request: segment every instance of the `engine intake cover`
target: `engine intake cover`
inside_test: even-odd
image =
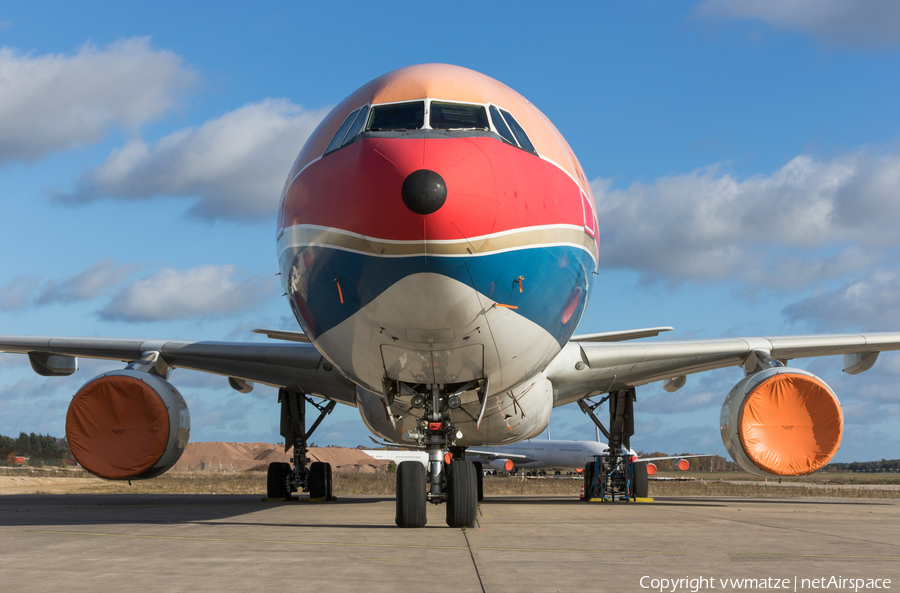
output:
[[[784,367],[766,369],[750,375],[734,386],[724,402],[720,418],[721,437],[730,455],[745,470],[761,476],[795,476],[809,474],[819,469],[830,461],[840,446],[843,427],[841,406],[832,390],[819,378],[805,371]]]
[[[190,415],[183,397],[170,383],[156,376],[131,370],[124,370],[103,374],[86,383],[72,399],[66,415],[66,436],[74,457],[89,472],[102,478],[114,480],[151,478],[163,473],[172,467],[180,457],[188,441],[190,432]]]

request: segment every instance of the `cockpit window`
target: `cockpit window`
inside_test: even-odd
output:
[[[341,146],[344,139],[349,129],[359,117],[361,110],[356,110],[349,115],[341,125],[326,149],[325,154],[327,154],[337,149]]]
[[[504,121],[499,111],[496,107],[492,106],[490,108],[491,118],[495,127],[500,135],[509,143],[517,147],[517,143],[512,133]]]
[[[364,107],[360,109],[359,114],[340,146],[344,146],[350,143],[358,134],[365,123],[368,109]]]
[[[424,126],[424,101],[411,102],[377,106],[373,106],[366,131],[385,131],[419,129]]]
[[[536,150],[522,128],[508,111],[503,111],[504,118],[509,126],[512,130],[519,144],[523,149],[536,154]]]
[[[471,129],[485,130],[489,129],[486,112],[484,106],[437,102],[431,102],[430,125],[433,129]]]

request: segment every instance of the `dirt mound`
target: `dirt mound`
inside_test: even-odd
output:
[[[173,469],[186,471],[213,470],[244,471],[254,467],[274,462],[289,462],[293,453],[292,449],[285,453],[283,446],[266,443],[198,442],[189,444]],[[358,449],[327,447],[327,448],[310,448],[308,456],[311,460],[331,463],[333,471],[349,473],[376,473],[385,471],[389,462],[385,460],[377,460]]]

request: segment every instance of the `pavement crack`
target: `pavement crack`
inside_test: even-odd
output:
[[[471,544],[469,540],[466,528],[461,528],[467,545],[476,575],[477,576],[482,593],[486,593],[482,579],[478,568],[477,563],[474,557],[474,552]]]

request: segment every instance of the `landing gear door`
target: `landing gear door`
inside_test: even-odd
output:
[[[384,344],[381,348],[386,377],[391,380],[397,380],[408,383],[450,384],[478,380],[484,378],[484,349],[482,344],[473,344],[461,348],[424,350],[415,350]]]

